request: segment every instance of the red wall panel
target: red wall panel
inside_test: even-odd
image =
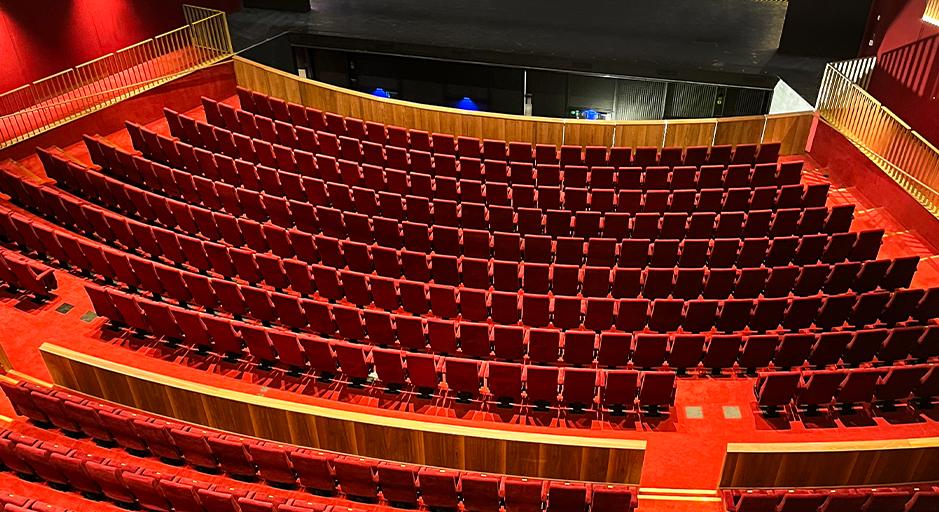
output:
[[[876,0],[873,6],[867,35],[874,45],[863,48],[862,55],[877,55],[877,65],[872,73],[869,88],[870,93],[933,143],[939,142],[939,53],[939,28],[921,20],[928,0]]]
[[[927,0],[875,0],[872,5],[870,16],[865,34],[865,41],[862,46],[860,56],[868,56],[881,54],[923,38],[939,33],[939,27],[922,22],[922,17]]]
[[[900,47],[880,55],[872,75],[868,89],[871,94],[932,143],[939,145],[939,34]]]
[[[183,25],[182,3],[191,3],[231,11],[240,7],[240,0],[162,0],[154,1],[114,0],[25,0],[0,4],[0,93],[93,59]]]

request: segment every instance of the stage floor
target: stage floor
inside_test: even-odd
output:
[[[597,0],[579,3],[530,0],[456,0],[445,2],[410,0],[380,2],[373,0],[312,0],[312,12],[302,13],[246,8],[229,16],[231,31],[236,51],[286,32],[388,41],[389,51],[395,54],[394,44],[413,44],[460,50],[467,60],[482,60],[486,52],[508,53],[531,59],[548,68],[704,81],[700,75],[718,72],[778,75],[814,104],[826,59],[776,55],[787,7],[785,2],[753,0],[671,0],[648,10],[649,3],[636,0]]]

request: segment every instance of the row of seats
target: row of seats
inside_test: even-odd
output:
[[[760,375],[754,389],[759,405],[766,410],[771,411],[791,403],[797,407],[813,409],[832,406],[848,406],[872,402],[893,404],[913,399],[928,407],[939,394],[939,367],[934,364],[918,364],[914,365],[843,370],[836,370],[775,372]]]
[[[929,512],[939,509],[939,487],[922,486],[917,488],[838,489],[828,490],[764,490],[724,491],[724,502],[728,512]]]
[[[426,256],[420,255],[414,262],[424,261],[424,282],[404,281],[351,271],[338,272],[332,268],[269,256],[179,237],[174,234],[152,238],[153,234],[163,232],[151,230],[149,243],[134,238],[134,231],[129,230],[132,239],[144,246],[154,246],[175,263],[187,263],[202,271],[212,270],[225,277],[239,276],[251,283],[265,282],[281,289],[290,288],[304,295],[316,293],[329,300],[346,299],[363,306],[374,302],[392,310],[402,307],[415,314],[423,314],[431,310],[440,315],[453,316],[457,314],[456,290],[453,286],[424,284],[431,279],[446,282],[440,275],[430,273]],[[146,276],[156,274],[143,268],[150,264],[138,258],[125,258],[121,252],[86,241],[74,241],[74,236],[61,231],[52,236],[39,236],[34,232],[45,225],[30,223],[21,217],[7,213],[1,217],[8,238],[82,269],[92,269],[108,279],[117,279],[131,286],[141,286],[158,295],[168,292],[176,299],[186,303],[197,293],[203,306],[215,309],[223,293],[208,291],[208,278],[184,271],[184,277],[166,280],[172,271],[161,264],[149,265],[161,269],[162,279],[147,280]],[[653,296],[660,294],[720,296],[727,297],[740,282],[735,270],[712,270],[705,281],[703,271],[665,269],[655,273],[657,291],[640,287],[641,271],[627,269],[601,270],[592,274],[587,296],[604,292],[612,286],[613,295],[637,296],[642,290]],[[766,292],[766,285],[782,288],[794,287],[795,291],[810,293],[834,280],[828,280],[829,267],[823,266],[804,267],[801,273],[794,267],[779,267],[773,279],[765,269],[745,273],[753,288]],[[889,266],[871,264],[868,276],[883,270],[884,284],[908,285],[917,260],[912,258]],[[473,319],[486,314],[487,294],[482,289],[460,289],[461,313]],[[518,314],[518,297],[507,292],[492,292],[493,309],[501,314]],[[566,282],[570,289],[554,287],[552,291],[576,294],[579,275],[576,267],[567,267],[575,273],[561,271],[558,277],[574,277]],[[571,307],[572,321],[580,321],[581,299],[555,297]],[[548,296],[530,296],[529,306],[537,309],[548,304]],[[865,268],[849,265],[842,267],[859,277]],[[781,313],[786,304],[784,299],[776,306],[765,306]],[[466,309],[468,300],[477,304]],[[683,285],[677,277],[686,275]],[[588,305],[586,314],[590,317],[592,308]],[[230,288],[231,283],[214,285]],[[502,310],[503,305],[512,305],[511,309]],[[414,272],[404,268],[405,275]],[[456,273],[450,281],[459,280]],[[679,283],[683,289],[674,291]]]
[[[578,240],[559,239],[554,252],[549,245],[543,249],[544,257],[554,253],[561,262],[571,261],[578,265],[499,262],[435,254],[428,259],[424,252],[402,251],[339,240],[323,235],[314,237],[286,236],[287,245],[273,255],[253,252],[270,250],[260,232],[257,237],[233,240],[249,246],[247,250],[227,247],[128,219],[124,221],[81,204],[78,211],[89,221],[78,228],[134,250],[140,247],[152,257],[164,256],[174,263],[188,265],[202,272],[212,271],[223,276],[237,276],[253,284],[263,281],[276,288],[285,289],[290,280],[293,290],[306,295],[314,293],[313,278],[329,269],[314,266],[312,276],[301,261],[290,259],[280,260],[280,255],[295,256],[337,268],[349,266],[348,279],[363,279],[357,274],[377,271],[378,275],[448,285],[463,285],[474,288],[489,288],[491,282],[501,291],[523,290],[536,293],[546,293],[550,284],[553,294],[595,296],[634,297],[641,293],[650,298],[672,296],[684,298],[725,298],[736,290],[741,297],[784,296],[793,291],[799,295],[811,295],[824,288],[829,293],[872,290],[880,286],[890,289],[909,286],[918,261],[917,257],[866,262],[863,266],[856,262],[838,264],[833,268],[826,264],[803,267],[782,266],[772,268],[745,268],[739,272],[733,269],[713,268],[706,276],[702,268],[651,269],[644,275],[639,269],[609,268],[617,258],[619,264],[647,266],[650,262],[647,241],[627,240],[618,249],[611,240],[596,239],[589,242],[586,251]],[[651,262],[694,267],[704,263],[704,258],[691,259],[696,242],[703,257],[709,249],[705,241],[685,241],[681,260],[678,256],[679,242],[659,240],[652,247]],[[720,241],[727,255],[740,258],[738,264],[746,262],[757,248],[760,256],[753,262],[759,266],[768,248],[770,259],[777,259],[774,250],[783,239],[777,239],[771,247],[756,240],[746,241],[739,251],[736,241]],[[582,258],[585,252],[588,266],[581,270],[579,261],[564,257]],[[833,238],[826,248],[833,248],[836,240],[854,238],[854,234]],[[822,254],[822,259],[851,248],[844,244],[843,251],[829,250]],[[534,252],[525,250],[527,261],[540,260]],[[804,263],[803,255],[798,249],[793,258]],[[521,252],[511,258],[520,259]]]
[[[280,255],[297,256],[341,268],[348,264],[353,270],[371,273],[374,269],[381,275],[428,281],[432,279],[441,284],[470,284],[488,287],[490,262],[483,260],[463,260],[443,254],[427,257],[431,244],[430,239],[416,251],[372,247],[356,242],[347,242],[323,235],[304,237],[294,231],[284,234],[282,248],[269,247],[260,228],[243,223],[212,223],[216,232],[235,233],[221,237],[239,244],[236,248],[228,248],[129,220],[123,222],[80,203],[77,208],[88,221],[81,229],[112,241],[119,240],[126,248],[159,247],[149,251],[153,256],[166,255],[176,263],[189,263],[203,271],[211,269],[223,275],[238,275],[252,283],[260,282],[260,274],[273,286],[281,286],[289,262],[285,259],[281,268]],[[653,264],[694,266],[704,263],[708,242],[704,240],[684,242],[659,240],[653,245],[650,261],[647,241],[625,240],[617,247],[612,239],[597,239],[589,241],[585,252],[582,240],[561,238],[553,251],[549,242],[540,252],[546,258],[553,254],[563,267],[555,266],[553,275],[555,293],[576,293],[582,280],[587,283],[587,273],[581,278],[580,264],[602,267],[590,272],[589,295],[606,295],[612,284],[616,297],[640,293],[640,274],[635,270],[610,273],[608,267],[616,264],[640,268]],[[763,264],[765,253],[767,263],[785,263],[787,252],[796,263],[805,264],[848,257],[873,256],[882,231],[876,231],[851,243],[858,235],[854,233],[833,236],[827,243],[824,235],[806,236],[798,246],[795,238],[763,239],[745,240],[742,249],[735,240],[717,240],[711,251],[711,261],[717,268],[708,275],[718,276],[715,286],[705,285],[703,269],[678,271],[674,285],[670,269],[657,269],[655,281],[660,291],[649,296],[668,295],[672,286],[687,290],[677,293],[681,297],[695,298],[704,286],[705,297],[718,298],[731,292],[737,279],[736,270],[720,270],[716,255],[721,248],[726,256],[739,258],[738,265]],[[811,272],[800,285],[798,269],[780,266],[777,279],[770,278],[767,269],[752,269],[752,293],[741,290],[745,297],[770,288],[769,296],[787,294],[794,286],[798,293],[810,294],[822,287],[837,289],[853,286],[856,277],[864,290],[880,285],[890,288],[908,286],[919,258],[912,257],[890,262],[871,262],[867,273],[860,263],[841,264],[837,273],[825,265],[806,267]],[[531,266],[532,292],[547,288],[549,266]],[[542,259],[533,250],[532,239],[525,237],[525,260],[536,262]],[[446,234],[446,230],[434,230],[434,249]],[[75,204],[76,198],[56,194],[66,204]],[[251,253],[275,249],[276,257]],[[40,187],[38,195],[55,194],[55,190]],[[25,191],[17,196],[28,200],[37,193]],[[505,263],[516,268],[514,282],[519,280],[518,263]],[[510,281],[512,274],[498,273]],[[518,261],[520,252],[510,257]],[[678,253],[679,246],[683,248],[680,260]],[[698,259],[690,258],[697,251]],[[240,250],[246,244],[249,251]],[[506,267],[495,263],[494,268]]]
[[[305,326],[307,322],[296,298],[222,280],[211,279],[174,268],[157,264],[149,266],[163,269],[162,278],[147,279],[150,292],[160,295],[166,293],[182,303],[197,299],[200,305],[214,310],[220,301],[227,311],[234,314],[247,314],[249,310],[258,320],[273,321],[281,315],[293,327]],[[881,317],[888,322],[905,321],[911,314],[920,317],[929,313],[932,301],[926,300],[921,308],[915,304],[922,295],[922,289],[901,293],[902,300],[892,302],[884,308],[890,298],[889,294],[873,294],[862,301],[857,311],[853,311],[856,296],[851,294],[828,299],[819,316],[822,325],[838,325],[850,315],[852,323],[870,323]],[[634,300],[590,299],[596,307],[587,307],[585,319],[591,329],[604,329],[613,323],[613,309],[618,305],[630,313],[617,315],[616,324],[623,330],[641,330],[647,323],[654,328],[677,329],[683,322],[684,301],[657,299],[651,316],[647,315],[648,300]],[[725,302],[718,323],[720,330],[742,328],[749,323],[761,329],[774,329],[781,320],[786,327],[810,325],[815,314],[805,315],[802,309],[820,306],[822,298],[792,299],[795,307],[789,308],[786,300],[767,299],[759,304],[750,323],[750,313],[755,301],[746,299]],[[458,308],[463,316],[473,320],[488,319],[489,294],[493,297],[497,320],[513,324],[519,321],[518,296],[501,292],[486,293],[467,289],[460,292],[458,304],[454,287],[438,287],[449,290],[449,294],[435,294],[440,310],[455,317]],[[403,306],[410,311],[420,314],[430,310],[427,284],[404,282],[400,299],[393,280],[386,280],[391,287],[371,288],[372,283],[379,283],[381,278],[363,275],[364,292],[379,293],[377,305],[387,310],[395,310]],[[555,299],[553,319],[556,326],[574,327],[581,321],[583,302],[579,299]],[[549,323],[549,297],[528,294],[526,324],[537,326]],[[717,317],[717,301],[706,301],[688,311],[692,324],[708,331]],[[183,275],[191,275],[190,281],[202,278],[210,287],[200,286],[194,297]],[[330,293],[337,299],[348,292],[337,282],[332,284]],[[62,254],[63,260],[69,258],[63,247],[46,249],[45,254]],[[36,250],[52,241],[45,242],[34,236],[26,242],[36,244]],[[23,233],[7,235],[14,239],[23,239]],[[9,229],[18,230],[17,226],[9,225]],[[109,274],[119,274],[115,268]],[[279,307],[272,305],[272,297]],[[106,259],[101,264],[111,265]]]
[[[533,263],[552,263],[634,268],[679,266],[689,268],[708,266],[717,268],[785,265],[794,262],[799,264],[859,262],[876,258],[884,231],[876,230],[768,238],[696,238],[651,240],[647,238],[627,239],[617,242],[617,237],[596,237],[586,241],[580,237],[557,237],[465,229],[397,221],[381,217],[370,217],[317,206],[298,228],[288,228],[208,210],[143,192],[137,201],[115,201],[115,208],[137,217],[204,238],[208,242],[222,241],[236,248],[247,247],[256,252],[271,252],[282,257],[294,257],[313,262],[329,257],[330,249],[319,250],[313,240],[347,239],[360,244],[373,244],[372,253],[384,253],[386,262],[395,249],[443,255]],[[83,211],[90,221],[107,213],[55,188],[42,188],[37,192],[23,188],[18,181],[11,183],[16,201],[40,212],[59,212],[63,208]],[[113,232],[128,248],[146,243],[126,241],[128,228],[98,222],[101,237]],[[325,233],[315,238],[310,233]],[[153,225],[152,230],[164,229]]]
[[[318,206],[306,217],[295,217],[303,232],[323,232],[328,235],[395,248],[406,247],[410,250],[458,255],[472,247],[474,257],[489,257],[491,247],[495,250],[497,258],[517,261],[520,256],[522,235],[498,231],[493,233],[434,225],[428,228],[423,224],[361,215]],[[110,179],[104,179],[120,188],[113,191],[114,201],[106,201],[125,211],[138,212],[147,220],[182,229],[192,234],[200,233],[212,240],[223,239],[235,246],[247,244],[259,251],[273,250],[282,255],[295,255],[285,240],[284,251],[273,243],[297,231],[266,223],[259,225],[249,219],[232,217],[227,214],[214,212],[120,184]],[[861,260],[875,258],[883,230],[871,230],[854,233],[845,233],[851,221],[852,208],[835,207],[831,210],[824,230],[836,231],[829,244],[825,236],[807,235],[812,241],[804,255],[796,257],[801,263],[811,263],[820,260],[830,264],[844,259]],[[663,218],[650,217],[651,223],[636,221],[636,225],[642,224],[646,234],[700,235],[705,238],[723,233],[709,231],[708,226],[714,227],[716,218],[708,214],[693,214],[689,219],[679,214],[674,217],[667,215]],[[544,251],[526,251],[526,260],[532,262],[547,262],[553,253],[574,257],[583,252],[583,239],[559,236],[557,243],[576,244],[570,250],[552,250],[552,238],[538,235],[524,235],[527,249],[540,248]],[[763,221],[756,221],[759,212],[751,212],[748,218],[741,214],[736,216],[735,231],[751,227],[754,232],[766,232],[770,216],[763,216]],[[608,240],[593,240],[590,245],[597,245],[598,252],[587,247],[588,262],[593,254],[613,256],[615,242]],[[620,253],[637,256],[620,262],[620,266],[643,267],[647,265],[642,251],[636,252],[632,246],[630,251]],[[722,251],[728,257],[752,251],[738,249],[739,242],[731,242],[733,247],[726,246],[730,239],[718,242],[728,251]],[[815,229],[820,228],[825,209],[803,211],[803,219],[813,212]],[[603,234],[617,239],[626,234],[627,224],[622,225],[623,230],[607,232],[612,226],[606,221]],[[781,237],[783,246],[795,251],[798,239],[791,237]],[[18,177],[3,176],[12,188],[21,187]],[[78,185],[85,195],[95,195],[95,187]],[[771,265],[789,263],[776,257],[770,257],[767,263]],[[763,244],[763,251],[767,250],[768,241],[753,238],[752,243]],[[515,225],[515,219],[507,218],[504,223],[507,229]],[[678,240],[662,242],[677,249]],[[710,266],[727,266],[713,258]],[[90,176],[97,174],[93,171],[75,171]],[[683,233],[686,221],[693,232]],[[70,181],[67,176],[59,176],[66,185]],[[660,219],[662,230],[676,233],[658,233]],[[689,266],[703,266],[703,260],[698,264],[689,261]],[[674,263],[652,263],[665,267]],[[599,223],[593,222],[595,231],[600,229]],[[637,246],[632,240],[623,242]],[[281,223],[289,225],[293,222],[288,220]],[[726,224],[718,221],[717,228]],[[698,245],[709,242],[699,240]],[[817,257],[813,256],[819,251],[823,252]]]
[[[641,165],[674,164],[679,161],[694,165],[706,163],[726,164],[730,163],[773,162],[777,160],[780,147],[778,143],[766,143],[759,146],[752,144],[740,144],[736,153],[732,145],[663,148],[661,156],[655,147],[637,147],[634,157],[632,148],[593,146],[586,148],[566,144],[559,151],[556,145],[538,144],[533,149],[531,143],[508,142],[490,139],[488,146],[477,138],[434,133],[372,122],[368,122],[334,113],[324,112],[239,87],[237,92],[241,108],[271,119],[317,130],[327,131],[336,135],[344,135],[384,145],[450,154],[457,154],[475,157],[487,156],[494,160],[531,161],[550,163],[580,164],[625,166],[633,164]],[[210,122],[221,123],[226,121],[221,111],[215,111],[209,104],[205,112]],[[234,110],[234,108],[218,102],[218,109]],[[231,119],[231,112],[223,114]]]
[[[352,301],[362,306],[372,303],[387,311],[402,309],[413,314],[425,314],[430,311],[444,318],[460,315],[471,320],[493,319],[498,322],[542,326],[552,322],[556,327],[573,328],[584,322],[588,329],[603,330],[615,325],[622,330],[641,330],[647,323],[656,330],[673,330],[682,325],[708,330],[716,324],[719,330],[736,330],[748,325],[757,330],[775,329],[781,323],[786,329],[807,327],[815,320],[819,326],[834,327],[847,321],[855,325],[865,325],[880,321],[891,323],[905,321],[908,317],[927,318],[932,311],[935,294],[930,293],[925,299],[923,290],[908,290],[895,293],[877,292],[859,294],[849,293],[823,297],[765,299],[697,300],[686,301],[674,299],[623,299],[567,297],[480,290],[394,279],[351,272],[341,274],[334,269],[302,264],[292,267],[291,286],[301,287],[307,295],[315,291],[323,299]],[[213,310],[221,304],[222,309],[234,314],[249,314],[263,321],[274,321],[279,318],[291,327],[300,328],[308,323],[301,310],[320,302],[201,275],[153,262],[144,262],[161,273],[162,278],[148,284],[142,276],[134,280],[156,295],[166,294],[181,302],[193,302]],[[118,269],[114,267],[107,276],[120,276]],[[53,249],[47,253],[64,253],[64,249]]]
[[[503,232],[538,235],[546,234],[551,238],[569,237],[572,233],[578,237],[702,239],[759,236],[775,237],[826,233],[832,234],[848,232],[853,216],[853,206],[821,207],[715,213],[703,212],[690,214],[677,212],[626,214],[583,212],[571,216],[569,212],[549,210],[545,213],[535,209],[515,210],[497,207],[476,209],[466,203],[446,214],[430,203],[408,202],[400,209],[393,207],[392,217],[383,217],[384,209],[366,210],[367,215],[411,224],[413,229],[420,229],[417,225],[446,227],[469,226]],[[216,186],[206,182],[208,196],[193,198],[188,194],[159,185],[133,186],[90,169],[84,169],[58,156],[45,155],[49,162],[49,175],[63,188],[81,193],[85,197],[96,198],[108,206],[123,209],[139,206],[139,202],[158,203],[158,211],[172,212],[171,206],[183,201],[193,210],[208,210],[215,213],[223,213],[289,229],[295,226],[306,230],[309,222],[301,220],[301,213],[328,211],[329,207],[293,201],[239,189],[219,193]],[[193,192],[203,187],[191,183]],[[162,218],[154,212],[151,217]]]
[[[580,294],[585,297],[628,297],[664,298],[668,296],[687,299],[699,298],[719,299],[733,296],[739,298],[799,296],[811,295],[819,292],[840,293],[850,290],[858,292],[909,287],[918,263],[916,256],[887,260],[869,260],[865,262],[845,262],[834,264],[783,265],[772,267],[714,268],[688,267],[615,267],[588,251],[587,265],[558,263],[521,263],[433,254],[428,257],[425,253],[406,250],[399,251],[352,242],[334,243],[335,239],[320,235],[314,238],[319,262],[312,267],[312,278],[331,268],[352,279],[359,279],[354,273],[469,288],[512,292],[551,293],[556,296]],[[247,280],[261,276],[272,286],[283,287],[284,279],[260,268],[261,263],[233,259],[237,276]],[[665,255],[653,253],[653,261],[659,260],[672,265],[682,265],[673,252],[669,260]],[[280,274],[289,273],[288,266],[295,266],[295,260],[284,260]],[[648,257],[630,261],[620,257],[620,262],[648,264]],[[644,245],[623,243],[622,247],[643,250]],[[296,291],[307,294],[310,290],[293,287]]]
[[[283,498],[284,494],[300,494],[279,492],[280,496],[233,486],[228,483],[210,483],[180,476],[173,476],[174,470],[166,465],[166,471],[158,472],[96,455],[77,449],[70,449],[56,443],[69,440],[60,436],[51,436],[45,441],[18,432],[15,422],[0,432],[0,462],[3,468],[27,479],[43,481],[56,488],[66,488],[78,494],[110,501],[124,508],[163,512],[179,511],[210,512],[360,512],[359,509],[328,505],[302,498]],[[6,505],[4,511],[15,510]]]
[[[477,473],[375,460],[261,441],[149,417],[141,411],[131,411],[34,386],[16,385],[0,381],[18,413],[42,424],[51,424],[66,432],[88,436],[100,442],[116,444],[134,454],[146,454],[170,461],[187,464],[200,470],[221,471],[235,478],[259,478],[272,485],[299,486],[316,493],[349,497],[375,502],[380,496],[385,503],[411,508],[421,505],[429,509],[456,510],[460,505],[467,511],[497,511],[502,503],[506,512],[550,510],[568,512],[594,510],[598,512],[628,512],[636,506],[635,490],[626,486],[529,479]]]
[[[939,327],[916,326],[815,333],[724,335],[605,332],[599,334],[589,331],[536,328],[465,321],[428,320],[375,310],[363,310],[362,319],[338,326],[339,334],[353,341],[410,352],[438,354],[548,365],[655,368],[667,367],[681,371],[694,370],[700,366],[713,371],[737,367],[750,370],[765,368],[786,369],[808,365],[818,368],[839,364],[855,366],[876,361],[880,364],[911,360],[925,361],[939,356],[936,344]],[[86,289],[96,312],[116,323],[161,336],[172,342],[181,341],[205,351],[236,359],[244,355],[244,347],[257,360],[301,370],[309,366],[299,347],[306,346],[305,337],[283,329],[268,328],[159,302],[111,288],[102,288],[88,284]],[[316,367],[317,362],[310,360],[309,364],[328,373],[336,365]],[[349,312],[348,308],[336,306],[337,319]]]
[[[643,166],[563,165],[514,161],[487,160],[392,147],[333,134],[274,122],[264,117],[259,131],[254,116],[245,112],[241,123],[228,122],[210,127],[169,109],[163,109],[172,135],[196,147],[295,173],[307,155],[297,155],[295,151],[330,157],[341,161],[410,173],[522,185],[578,187],[657,190],[678,189],[752,187],[798,183],[803,162],[714,165],[685,165],[675,164]],[[168,146],[148,147],[155,153]],[[146,137],[143,142],[153,142],[153,137]],[[212,101],[203,98],[204,103]]]
[[[0,510],[7,512],[26,512],[31,511],[54,512],[79,512],[68,509],[49,504],[40,500],[15,494],[13,492],[5,490],[0,496]]]
[[[333,200],[342,201],[344,196],[361,196],[363,203],[369,195],[382,198],[387,202],[398,196],[412,196],[423,199],[480,203],[495,206],[513,206],[517,208],[562,209],[577,211],[621,212],[625,213],[698,210],[703,211],[738,211],[750,209],[774,209],[780,207],[823,206],[829,185],[824,183],[803,185],[797,183],[777,186],[656,190],[618,189],[614,188],[529,185],[482,182],[477,180],[436,177],[426,174],[359,166],[350,162],[329,160],[322,156],[300,166],[299,173],[239,159],[224,158],[221,154],[198,153],[189,145],[150,131],[130,122],[126,128],[132,133],[144,134],[161,142],[164,147],[158,152],[147,145],[140,149],[149,160],[141,162],[139,158],[113,150],[103,150],[104,155],[114,154],[116,161],[103,157],[94,161],[129,169],[131,165],[142,178],[160,170],[149,170],[147,166],[169,165],[177,170],[238,186],[282,196],[289,193],[301,200],[300,191],[311,201]]]
[[[48,297],[58,286],[54,271],[45,264],[30,259],[17,252],[0,248],[0,281],[5,283],[13,290],[24,290],[38,297]]]
[[[214,254],[195,254],[194,268],[204,268],[227,277],[237,276],[251,284],[263,283],[281,290],[289,288],[303,295],[318,294],[332,300],[346,300],[361,305],[372,304],[373,298],[367,291],[377,279],[386,290],[391,284],[382,278],[398,280],[399,300],[402,288],[412,289],[416,283],[429,283],[433,290],[445,285],[459,287],[460,291],[487,290],[502,292],[550,293],[555,297],[585,297],[710,299],[803,296],[825,293],[864,292],[879,289],[893,290],[910,286],[919,257],[846,263],[728,269],[678,268],[612,268],[602,265],[584,267],[560,264],[517,263],[438,255],[427,256],[422,253],[408,251],[376,250],[372,259],[365,247],[351,246],[356,252],[341,252],[336,247],[349,248],[350,244],[331,246],[320,243],[325,237],[316,237],[322,264],[308,265],[295,259],[278,259],[267,255],[231,249]],[[182,255],[182,248],[199,251],[199,244],[164,251]]]
[[[282,165],[286,170],[272,166],[260,165],[197,148],[132,123],[127,125],[142,152],[149,158],[209,179],[266,191],[280,195],[288,193],[305,179],[320,180],[332,186],[342,185],[375,192],[386,192],[435,199],[483,202],[487,200],[496,204],[514,203],[522,207],[534,207],[536,193],[541,209],[561,209],[562,191],[566,208],[575,210],[594,209],[613,209],[614,199],[621,211],[670,209],[681,211],[691,207],[712,211],[722,206],[725,193],[728,206],[736,210],[751,205],[755,208],[770,207],[776,195],[783,206],[797,206],[803,195],[797,181],[791,185],[731,188],[725,191],[721,183],[702,183],[701,189],[651,190],[616,189],[601,186],[602,181],[593,182],[591,190],[566,183],[564,188],[558,186],[493,183],[401,171],[335,160],[330,157],[298,151],[297,156],[304,156],[296,164]],[[98,138],[85,137],[95,163],[128,168],[133,167],[134,155],[114,148]],[[826,183],[807,186],[806,200],[817,201],[827,188]]]
[[[531,407],[570,407],[576,410],[601,408],[616,412],[641,408],[654,410],[672,405],[676,373],[667,371],[603,370],[588,368],[560,368],[556,359],[553,366],[545,366],[431,355],[376,347],[270,330],[235,322],[228,323],[216,322],[213,329],[224,330],[229,343],[244,343],[253,358],[265,367],[278,364],[296,373],[316,372],[321,378],[331,379],[338,375],[351,385],[358,386],[377,378],[380,386],[391,391],[406,389],[425,395],[450,393],[453,397],[463,400],[489,400],[505,404],[525,404]],[[97,313],[133,328],[153,332],[171,339],[182,337],[188,342],[208,344],[210,334],[215,341],[215,334],[205,327],[203,332],[194,334],[204,339],[191,339],[189,333],[200,328],[191,323],[200,321],[194,313],[182,314],[182,310],[140,300],[116,290],[87,288]],[[224,347],[212,346],[217,352]]]

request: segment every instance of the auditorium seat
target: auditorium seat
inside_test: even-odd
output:
[[[418,478],[421,490],[421,500],[424,505],[431,508],[456,509],[459,501],[458,480],[460,474],[451,470],[424,467],[419,470]]]
[[[823,512],[835,511],[842,512],[929,510],[934,507],[939,494],[934,487],[924,486],[917,487],[897,486],[888,488],[851,488],[802,490],[796,489],[783,490],[755,489],[724,491],[724,503],[728,511],[744,510],[769,511],[775,512],[816,510]]]
[[[758,379],[755,388],[759,406],[768,414],[773,415],[779,408],[783,408],[789,404],[793,399],[797,391],[801,376],[799,372],[780,372],[761,374]]]
[[[661,409],[670,407],[674,402],[674,386],[675,374],[672,372],[645,372],[641,374],[639,386],[638,405],[651,414],[657,414]]]
[[[537,512],[542,510],[542,504],[545,500],[545,482],[541,481],[524,478],[506,477],[503,482],[503,492],[506,511],[513,510],[521,512]]]
[[[467,510],[483,512],[498,512],[500,509],[500,503],[502,496],[501,483],[499,478],[493,475],[465,473],[460,476],[460,484],[462,500],[464,506]]]
[[[0,281],[4,282],[14,291],[21,289],[41,298],[47,297],[58,287],[54,271],[43,263],[31,260],[20,254],[8,250],[0,249]]]
[[[774,494],[752,493],[748,493],[739,496],[735,504],[731,510],[735,512],[775,512],[779,500],[779,496]]]
[[[285,497],[298,485],[315,493],[401,507],[416,506],[454,508],[460,503],[467,510],[498,510],[503,498],[507,510],[568,510],[585,507],[587,503],[604,510],[631,510],[635,505],[635,493],[629,487],[506,477],[411,465],[318,451],[236,436],[180,423],[167,424],[153,432],[163,432],[163,439],[138,429],[156,420],[143,411],[113,409],[119,417],[133,418],[139,428],[128,435],[143,442],[146,449],[127,452],[111,451],[113,460],[76,459],[85,441],[71,442],[72,448],[48,449],[55,446],[46,442],[62,435],[48,427],[41,432],[44,442],[38,443],[34,437],[16,434],[15,422],[0,436],[0,456],[6,467],[21,473],[93,493],[103,492],[108,499],[128,505],[157,510],[190,506],[200,510],[235,510],[233,502],[242,510],[295,510],[322,509],[324,505],[315,499],[303,500]],[[248,494],[233,481],[216,484],[199,483],[182,475],[175,477],[152,471],[154,464],[164,464],[157,455],[177,448],[186,458],[184,468],[197,467],[207,471],[208,460],[221,462],[219,468],[224,476],[252,480],[256,474],[267,486],[259,493]],[[83,403],[84,397],[54,391],[50,388],[1,377],[0,381],[19,412],[28,411],[37,396],[47,396],[55,403]],[[118,447],[131,448],[122,435],[114,435]],[[94,410],[105,411],[112,407],[96,401]],[[16,394],[19,389],[32,389],[29,394]],[[135,471],[138,462],[146,471]],[[60,415],[67,407],[55,409]],[[138,459],[126,459],[129,453]]]

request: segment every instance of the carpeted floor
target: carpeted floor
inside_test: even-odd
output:
[[[600,418],[518,416],[497,411],[483,411],[391,398],[374,393],[327,389],[274,374],[257,374],[196,356],[184,351],[166,350],[158,343],[103,329],[104,320],[89,315],[91,307],[78,278],[60,271],[56,298],[47,303],[37,303],[24,297],[0,291],[0,344],[16,370],[44,379],[50,378],[37,350],[40,344],[47,341],[156,372],[171,374],[177,377],[280,398],[387,415],[410,414],[435,415],[434,421],[453,423],[490,422],[504,429],[535,429],[556,433],[571,429],[590,429],[593,435],[645,439],[649,442],[642,477],[641,511],[720,511],[716,490],[727,442],[769,442],[901,438],[939,435],[939,421],[934,417],[902,415],[855,418],[850,419],[822,417],[770,423],[754,412],[753,379],[742,377],[680,379],[674,408],[669,416],[611,421]],[[887,231],[880,257],[914,254],[924,257],[913,286],[939,285],[939,260],[924,239],[915,232],[906,230],[883,209],[872,207],[870,202],[853,190],[833,183],[830,204],[854,203],[858,205],[854,229],[884,227]],[[807,182],[830,181],[810,158],[803,178]],[[72,156],[89,161],[82,143],[65,148]],[[107,136],[114,143],[129,145],[129,136],[123,131]],[[42,170],[37,158],[31,157],[18,162],[34,171]],[[0,403],[0,414],[13,415],[8,402]],[[157,120],[148,126],[166,132],[165,121]],[[11,480],[0,474],[0,489]]]

